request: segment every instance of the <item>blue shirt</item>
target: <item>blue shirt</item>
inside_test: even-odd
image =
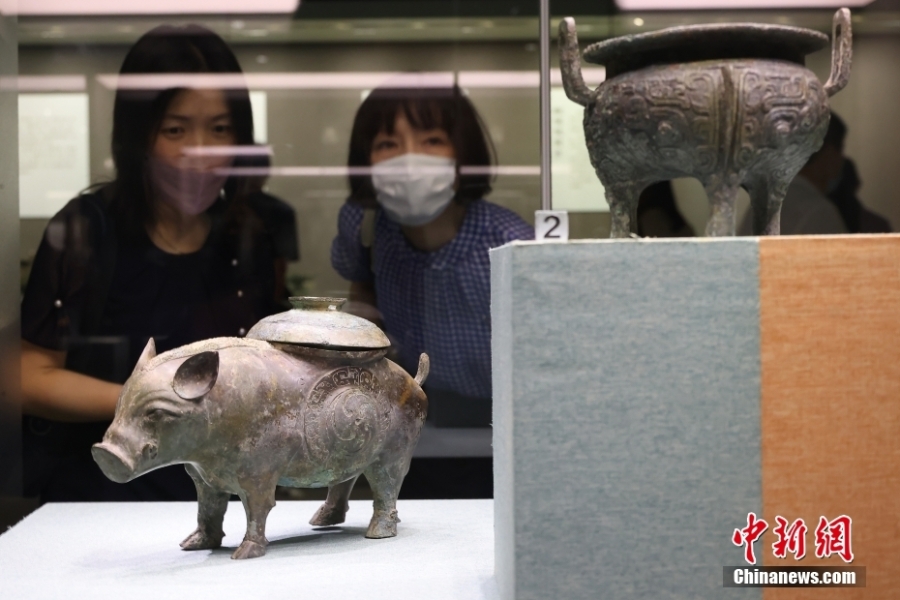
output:
[[[370,252],[359,240],[364,208],[348,202],[340,210],[337,235],[332,246],[332,265],[341,276],[354,282],[374,282],[378,308],[381,313],[386,331],[397,350],[400,364],[414,374],[420,353],[426,352],[432,361],[428,385],[472,397],[491,398],[490,262],[488,250],[518,239],[534,239],[534,229],[512,211],[479,199],[469,205],[460,230],[452,241],[432,253],[418,250],[409,243],[398,225],[390,220],[379,209],[375,218],[375,239]]]

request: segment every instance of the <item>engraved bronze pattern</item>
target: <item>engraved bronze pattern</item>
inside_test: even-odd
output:
[[[735,235],[734,203],[739,186],[746,188],[751,196],[755,234],[777,235],[780,231],[780,209],[789,183],[822,143],[831,117],[827,98],[842,89],[848,82],[852,39],[849,10],[842,9],[835,14],[831,76],[824,86],[802,63],[802,54],[815,49],[820,33],[796,28],[747,24],[682,27],[606,41],[589,48],[584,55],[605,63],[612,76],[595,90],[588,89],[581,75],[581,58],[572,18],[564,19],[560,25],[560,53],[564,87],[569,98],[585,107],[584,128],[590,160],[604,186],[611,213],[611,237],[629,237],[634,227],[640,191],[654,182],[693,176],[704,185],[712,209],[706,232],[707,236]],[[699,48],[706,54],[719,52],[722,57],[680,63],[672,57],[698,56]],[[734,58],[737,53],[764,58]]]
[[[356,455],[365,461],[367,450],[380,446],[391,424],[391,404],[379,391],[374,374],[369,370],[357,367],[342,367],[328,374],[317,383],[310,394],[309,405],[312,409],[307,414],[304,425],[306,442],[310,457],[328,468],[334,457],[333,449],[340,446],[342,455],[337,462],[345,462],[347,456]]]

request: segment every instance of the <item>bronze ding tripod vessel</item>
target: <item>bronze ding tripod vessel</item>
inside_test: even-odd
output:
[[[641,191],[654,182],[693,176],[704,185],[711,207],[706,236],[733,236],[735,232],[735,200],[739,186],[750,192],[755,235],[779,235],[781,205],[790,182],[822,143],[830,117],[828,99],[847,85],[850,71],[852,35],[849,9],[841,9],[834,15],[831,74],[824,86],[804,64],[804,56],[828,45],[826,34],[795,27],[755,24],[716,24],[675,27],[644,34],[624,36],[591,45],[584,52],[584,60],[606,66],[606,81],[593,91],[584,82],[574,20],[566,17],[560,24],[560,59],[563,83],[568,98],[585,107],[584,129],[591,162],[604,187],[611,212],[611,237],[627,237],[636,226],[636,210]]]

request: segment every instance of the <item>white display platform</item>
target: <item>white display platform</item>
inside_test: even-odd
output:
[[[0,537],[0,596],[3,600],[38,599],[94,600],[235,599],[297,600],[301,598],[471,600],[498,598],[494,581],[493,508],[492,500],[399,501],[398,537],[373,541],[363,537],[373,510],[369,501],[353,501],[344,526],[314,529],[307,523],[320,503],[311,501],[282,501],[271,511],[266,532],[270,543],[265,557],[239,562],[229,557],[242,540],[246,520],[240,503],[231,503],[225,518],[222,550],[183,552],[178,544],[196,527],[196,503],[106,503],[45,505]]]

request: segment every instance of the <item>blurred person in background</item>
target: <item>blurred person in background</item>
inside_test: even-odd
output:
[[[514,240],[533,239],[534,229],[513,212],[483,199],[491,192],[492,145],[478,112],[458,87],[393,87],[376,88],[361,104],[354,119],[349,150],[350,196],[339,213],[338,234],[332,245],[332,266],[350,283],[350,301],[370,307],[358,313],[375,315],[392,341],[399,364],[412,374],[423,351],[431,357],[431,372],[425,389],[429,399],[429,420],[439,426],[489,426],[491,418],[491,393],[490,250]],[[419,470],[415,459],[403,491],[408,495],[419,484],[432,487],[419,496],[448,497],[490,497],[492,490],[490,461],[461,460]]]
[[[781,217],[781,235],[808,234],[874,233],[888,233],[892,230],[889,221],[863,206],[857,196],[861,183],[855,165],[852,160],[844,156],[844,147],[848,127],[837,114],[832,112],[827,132],[821,148],[813,154],[791,184],[783,203]],[[750,235],[752,230],[751,214],[749,210],[739,229],[740,235]]]
[[[861,186],[861,181],[854,163],[851,159],[845,157],[843,162],[839,180],[827,196],[835,204],[843,219],[848,233],[891,233],[892,229],[889,221],[880,215],[866,208],[859,200],[857,196],[858,191]]]
[[[782,205],[780,220],[780,235],[821,234],[841,234],[849,232],[840,213],[828,196],[836,187],[840,178],[843,162],[843,146],[846,133],[846,126],[836,114],[832,113],[828,128],[821,148],[811,156],[789,186]],[[748,210],[738,229],[739,235],[752,235],[752,210]]]
[[[120,391],[150,337],[160,352],[203,339],[221,336],[243,336],[257,320],[276,311],[273,245],[264,223],[248,204],[249,181],[227,174],[241,148],[253,144],[253,126],[248,90],[239,84],[241,69],[234,55],[221,38],[201,26],[160,26],[145,34],[129,51],[122,66],[114,105],[112,151],[116,171],[115,180],[72,199],[49,223],[34,262],[22,303],[22,367],[24,458],[26,495],[39,495],[42,501],[183,500],[196,498],[195,487],[182,465],[160,469],[124,485],[107,480],[92,459],[91,445],[100,441],[113,416]],[[223,74],[229,83],[221,89],[190,86],[194,74]]]

